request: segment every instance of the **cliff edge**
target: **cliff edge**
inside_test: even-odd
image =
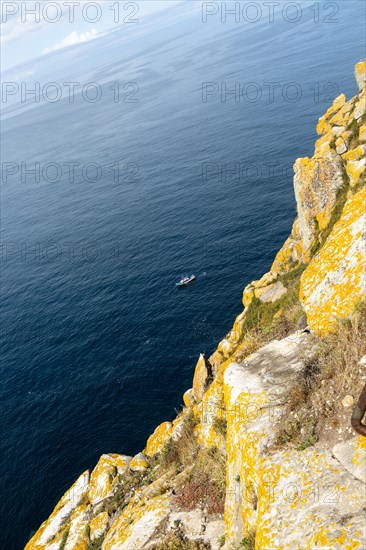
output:
[[[148,439],[145,449],[134,457],[114,454],[104,454],[92,472],[86,471],[64,495],[51,514],[26,545],[25,550],[161,550],[248,549],[265,550],[366,549],[366,438],[355,434],[350,425],[351,410],[366,381],[366,187],[365,157],[366,145],[366,60],[356,64],[355,73],[360,92],[348,102],[343,94],[338,96],[316,126],[319,135],[312,158],[298,158],[294,165],[294,185],[297,207],[297,216],[290,235],[277,255],[269,272],[246,286],[243,293],[243,311],[211,357],[199,356],[191,387],[183,396],[184,406],[174,421],[162,423]]]

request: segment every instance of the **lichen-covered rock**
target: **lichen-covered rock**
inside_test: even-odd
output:
[[[342,463],[345,468],[351,473],[351,475],[363,482],[366,483],[366,438],[362,436],[357,436],[348,441],[339,443],[333,447],[333,453],[337,460]]]
[[[267,550],[273,549],[292,550],[312,550],[317,547],[338,548],[364,548],[366,540],[362,525],[364,521],[364,484],[352,476],[348,465],[334,459],[329,451],[312,447],[301,452],[293,449],[266,451],[273,439],[286,394],[289,380],[293,379],[302,367],[306,351],[311,352],[311,341],[306,334],[298,334],[296,338],[271,342],[247,358],[244,362],[231,364],[226,370],[224,376],[224,385],[226,412],[228,422],[227,441],[227,486],[225,510],[225,538],[228,548],[235,548],[249,531],[255,532],[255,547]],[[353,449],[351,460],[355,458],[364,466],[364,450]]]
[[[47,544],[53,540],[63,529],[64,523],[70,516],[77,507],[83,498],[88,494],[89,484],[89,471],[85,471],[64,495],[55,508],[53,512],[47,520],[42,525],[26,546],[24,550],[40,550],[45,548]]]
[[[171,436],[173,429],[173,424],[170,422],[164,422],[157,427],[154,432],[149,438],[144,452],[148,456],[153,457],[156,453],[160,452]]]
[[[89,525],[90,527],[90,538],[92,542],[97,539],[103,535],[106,531],[108,526],[109,519],[108,512],[104,511],[96,515],[91,521]]]
[[[365,87],[366,79],[366,60],[363,60],[356,64],[355,69],[355,77],[360,91]]]
[[[210,362],[204,354],[200,354],[195,370],[194,374],[193,383],[192,390],[193,388],[193,394],[196,400],[201,400],[204,393],[207,390],[213,379],[213,371],[212,366]]]
[[[65,545],[64,550],[87,550],[88,544],[88,536],[86,532],[86,529],[89,523],[89,519],[88,508],[86,505],[81,505],[75,509],[71,517],[69,525],[69,530]]]
[[[346,101],[346,95],[342,94],[336,98],[331,106],[326,112],[319,120],[316,130],[319,135],[325,134],[332,128],[328,121],[332,116],[336,113],[345,105]]]
[[[355,161],[351,161],[347,162],[346,167],[347,174],[349,178],[350,184],[351,187],[355,187],[359,182],[362,175],[364,174],[365,170],[365,162],[362,158],[361,160]]]
[[[133,471],[137,472],[138,471],[143,471],[147,469],[149,465],[147,458],[147,456],[143,453],[141,452],[139,453],[133,457],[129,465],[129,468]]]
[[[360,144],[355,148],[351,150],[350,150],[342,156],[342,158],[345,162],[359,160],[365,160],[366,146],[362,144]]]
[[[329,158],[315,158],[311,159],[307,158],[298,159],[295,164],[295,171],[294,184],[299,220],[299,227],[301,238],[305,248],[309,249],[313,243],[315,239],[317,229],[324,229],[330,221],[333,209],[335,205],[337,197],[337,192],[341,187],[343,183],[341,165],[341,161],[337,155]]]
[[[359,129],[359,141],[361,142],[365,142],[366,140],[366,124],[362,124]]]
[[[338,138],[335,143],[336,147],[336,151],[338,154],[342,154],[346,152],[347,150],[347,145],[345,141],[342,137],[338,137]]]
[[[325,334],[331,330],[337,318],[346,317],[352,313],[357,303],[366,298],[365,280],[366,258],[366,189],[362,188],[359,192],[349,198],[346,203],[341,217],[332,230],[326,242],[310,263],[302,275],[300,293],[300,298],[307,315],[309,325],[316,333]]]
[[[302,236],[300,230],[299,218],[296,219],[293,225],[291,234],[277,254],[271,267],[271,271],[274,271],[280,274],[288,272],[296,263],[307,263],[310,258],[310,253],[309,248],[306,248],[302,240]]]
[[[286,294],[287,290],[283,284],[279,281],[279,282],[273,284],[263,289],[263,290],[257,297],[263,302],[274,302],[279,299],[285,294]]]
[[[261,469],[265,459],[260,455],[274,436],[274,424],[279,415],[279,411],[288,385],[302,366],[300,351],[305,349],[307,344],[307,335],[299,335],[294,340],[289,338],[272,342],[246,358],[244,362],[230,364],[224,374],[224,389],[227,424],[226,452],[227,456],[227,487],[225,509],[225,531],[227,542],[232,545],[239,544],[245,533],[256,526],[257,518],[257,509],[258,493],[261,483]]]
[[[353,118],[358,121],[366,114],[366,90],[364,90],[360,97],[359,101],[358,101],[353,113]]]
[[[152,537],[154,533],[169,515],[169,496],[166,494],[153,498],[148,501],[143,500],[138,503],[132,502],[124,509],[122,513],[112,525],[103,543],[103,550],[142,550]]]
[[[365,156],[366,152],[366,146],[362,144],[357,147],[353,149],[342,155],[342,158],[345,164],[345,168],[349,179],[350,186],[353,187],[358,184],[362,175],[365,172],[366,166]]]
[[[196,429],[196,433],[198,442],[206,447],[211,447],[215,446],[219,448],[223,445],[224,441],[223,435],[218,432],[215,428],[216,420],[225,418],[225,414],[223,400],[223,392],[221,380],[216,378],[204,395],[202,401],[199,413],[200,422]]]
[[[319,548],[350,550],[355,548],[364,549],[366,541],[365,537],[364,484],[351,476],[345,468],[326,451],[310,448],[303,451],[284,451],[276,453],[262,464],[258,506],[258,521],[256,527],[256,544],[258,548],[292,550],[312,550]]]
[[[184,393],[183,398],[184,405],[188,408],[193,408],[196,403],[196,400],[194,396],[193,389],[191,388]]]
[[[124,455],[112,454],[103,454],[99,460],[90,477],[89,496],[90,503],[94,505],[103,500],[111,494],[117,474],[121,474],[125,472],[132,458]]]
[[[179,525],[179,531],[191,541],[197,541],[199,540],[210,544],[210,550],[221,550],[220,540],[224,531],[224,525],[223,518],[219,516],[212,517],[208,517],[202,509],[197,508],[190,511],[174,511],[170,514],[168,524],[168,529],[172,531],[176,530]]]

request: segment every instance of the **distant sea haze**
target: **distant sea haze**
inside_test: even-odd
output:
[[[341,91],[352,97],[357,91],[352,67],[364,56],[363,3],[338,1],[337,22],[323,19],[331,12],[320,2],[318,22],[306,2],[301,2],[302,17],[290,23],[279,10],[273,22],[264,17],[253,23],[213,14],[203,23],[202,4],[184,2],[129,26],[115,26],[109,33],[78,46],[59,50],[3,73],[7,83],[18,83],[4,105],[2,201],[2,345],[1,398],[3,418],[1,485],[3,489],[1,524],[2,548],[18,550],[47,516],[67,488],[106,451],[133,455],[145,447],[146,439],[160,422],[171,419],[182,405],[182,393],[191,386],[194,367],[200,353],[211,354],[240,311],[243,286],[266,272],[289,232],[296,214],[292,178],[295,158],[313,154],[316,122]],[[38,81],[40,102],[22,101],[22,82],[30,89]],[[181,274],[196,274],[196,282],[181,290],[174,286]],[[49,101],[59,88],[47,86],[54,81],[63,93],[57,101]],[[71,102],[65,82],[77,82]]]

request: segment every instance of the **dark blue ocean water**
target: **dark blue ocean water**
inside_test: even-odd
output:
[[[103,92],[101,100],[90,104],[79,93],[72,104],[67,96],[55,103],[7,103],[2,127],[3,162],[13,162],[19,172],[2,180],[2,342],[1,401],[3,433],[1,437],[1,549],[21,549],[32,531],[49,515],[60,496],[83,470],[93,467],[103,452],[134,454],[143,448],[148,436],[161,421],[173,418],[184,391],[189,387],[199,352],[211,353],[241,310],[241,292],[246,283],[264,274],[290,230],[295,214],[291,166],[297,157],[313,154],[316,121],[339,93],[356,94],[353,66],[364,54],[364,2],[338,1],[337,23],[326,19],[332,12],[320,3],[320,22],[314,21],[313,2],[302,2],[302,17],[297,23],[286,22],[279,12],[272,24],[264,14],[257,23],[222,21],[217,17],[202,24],[200,4],[190,1],[140,21],[137,26],[121,26],[97,40],[34,60],[5,74],[7,81],[28,73],[28,83],[98,82]],[[182,272],[195,272],[198,281],[181,291],[173,283]],[[249,96],[221,101],[219,88],[234,89],[236,82]],[[40,181],[28,173],[21,177],[21,162],[28,170],[40,163]],[[202,82],[210,82],[213,93],[202,102]],[[117,81],[121,89],[118,104],[113,99]],[[65,165],[75,162],[74,179]]]

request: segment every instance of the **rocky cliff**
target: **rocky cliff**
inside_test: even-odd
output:
[[[210,358],[201,355],[197,362],[192,387],[183,395],[184,407],[175,420],[161,424],[149,438],[143,452],[133,457],[114,454],[104,454],[92,472],[84,472],[60,501],[26,546],[26,550],[170,550],[219,549],[294,550],[366,548],[366,438],[355,435],[350,426],[352,407],[366,381],[365,311],[366,229],[366,190],[365,181],[366,119],[365,62],[359,62],[355,70],[360,93],[348,101],[342,93],[317,124],[318,136],[313,157],[296,159],[294,185],[298,214],[289,237],[277,255],[269,272],[246,286],[243,293],[244,310],[236,319],[233,327]]]

